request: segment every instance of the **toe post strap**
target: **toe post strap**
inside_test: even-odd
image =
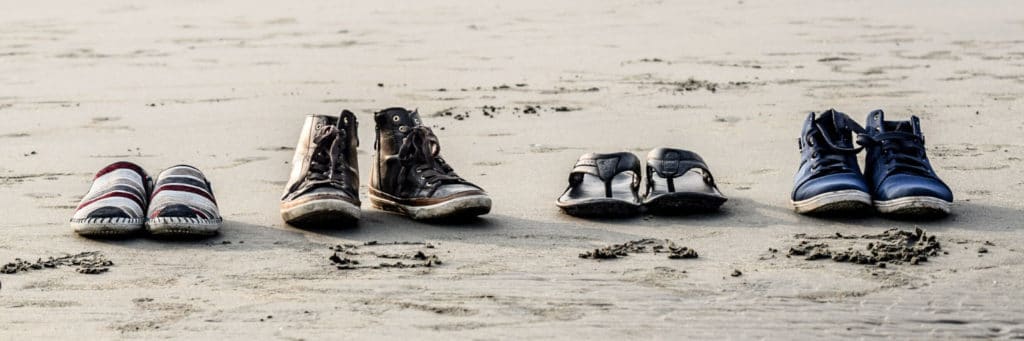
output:
[[[579,158],[570,174],[569,179],[570,187],[578,186],[583,180],[584,174],[588,174],[598,177],[604,183],[607,197],[612,197],[611,180],[618,174],[629,171],[632,172],[633,179],[632,186],[634,189],[639,188],[641,179],[640,174],[640,166],[639,159],[631,153],[625,152],[620,152],[616,153],[590,153],[584,155]]]
[[[656,173],[661,177],[666,179],[667,185],[670,192],[675,192],[674,183],[673,179],[679,177],[696,168],[701,170],[708,185],[716,187],[712,173],[702,157],[695,153],[687,150],[668,148],[658,148],[651,151],[648,155],[647,167],[648,179],[654,179],[650,176]]]

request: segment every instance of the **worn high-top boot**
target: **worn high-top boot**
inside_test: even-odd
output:
[[[489,213],[491,206],[491,200],[483,189],[458,176],[440,155],[439,141],[430,128],[421,123],[418,113],[401,108],[391,108],[375,113],[376,129],[375,154],[371,171],[369,193],[372,204],[381,209],[400,213],[415,219],[433,219],[471,217]]]
[[[288,223],[297,225],[310,224],[321,224],[337,222],[354,222],[360,218],[360,202],[358,194],[359,182],[357,152],[358,141],[356,116],[346,109],[339,117],[316,115],[307,116],[293,158],[293,169],[281,203],[282,218]]]

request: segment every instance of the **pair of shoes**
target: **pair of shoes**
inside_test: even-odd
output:
[[[153,181],[141,167],[134,163],[121,161],[104,167],[95,176],[89,192],[83,197],[70,222],[76,233],[85,236],[120,236],[136,234],[145,230],[154,235],[179,236],[207,236],[216,234],[222,221],[210,183],[201,171],[192,166],[180,165],[169,168],[160,173],[154,186]]]
[[[372,204],[377,208],[402,214],[418,220],[474,217],[488,213],[491,207],[491,199],[484,190],[456,174],[440,155],[440,145],[437,137],[429,127],[423,125],[417,112],[399,108],[390,108],[374,113],[376,127],[375,150],[369,184],[369,196]],[[353,223],[360,218],[359,179],[357,148],[359,144],[356,115],[345,109],[338,117],[315,115],[307,116],[293,160],[293,169],[280,204],[282,218],[290,225],[316,225],[340,223]]]
[[[644,206],[653,213],[664,214],[681,214],[713,211],[719,208],[727,199],[718,189],[709,168],[700,156],[690,151],[668,148],[657,148],[648,153],[646,169],[646,192],[642,198],[639,192],[641,180],[639,159],[632,153],[622,152],[605,154],[591,153],[580,156],[569,176],[569,185],[561,197],[556,200],[556,205],[569,215],[587,217],[622,217],[638,214]]]
[[[791,198],[795,211],[804,214],[820,214],[861,210],[873,206],[882,214],[898,216],[925,218],[946,216],[950,211],[953,197],[951,190],[935,173],[927,156],[919,119],[913,115],[909,121],[886,121],[882,110],[875,110],[868,115],[866,129],[844,114],[831,109],[818,115],[811,113],[805,121],[799,143],[802,157]],[[858,164],[857,153],[866,148],[865,169],[863,175]],[[854,147],[854,142],[862,147]]]

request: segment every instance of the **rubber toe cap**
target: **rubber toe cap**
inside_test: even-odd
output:
[[[809,180],[805,182],[795,190],[792,199],[795,201],[801,201],[826,193],[848,190],[859,190],[868,193],[869,191],[864,179],[860,174],[850,173],[842,173],[838,174],[833,174]]]
[[[878,187],[875,193],[875,200],[886,201],[906,197],[917,197],[921,196],[938,198],[949,202],[953,202],[953,195],[949,187],[939,180],[933,178],[904,174],[897,174],[889,177],[881,184]]]

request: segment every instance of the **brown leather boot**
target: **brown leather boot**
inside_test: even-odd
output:
[[[369,193],[372,204],[380,209],[400,213],[415,219],[437,219],[479,216],[490,212],[491,200],[483,189],[458,176],[440,155],[439,141],[430,128],[421,123],[418,113],[401,108],[389,108],[375,114],[376,128],[375,155],[371,171]]]
[[[360,216],[359,184],[357,151],[358,141],[356,116],[346,109],[339,117],[316,115],[307,116],[293,158],[293,169],[281,203],[281,214],[286,223],[297,225],[308,225],[344,222],[355,222]]]

